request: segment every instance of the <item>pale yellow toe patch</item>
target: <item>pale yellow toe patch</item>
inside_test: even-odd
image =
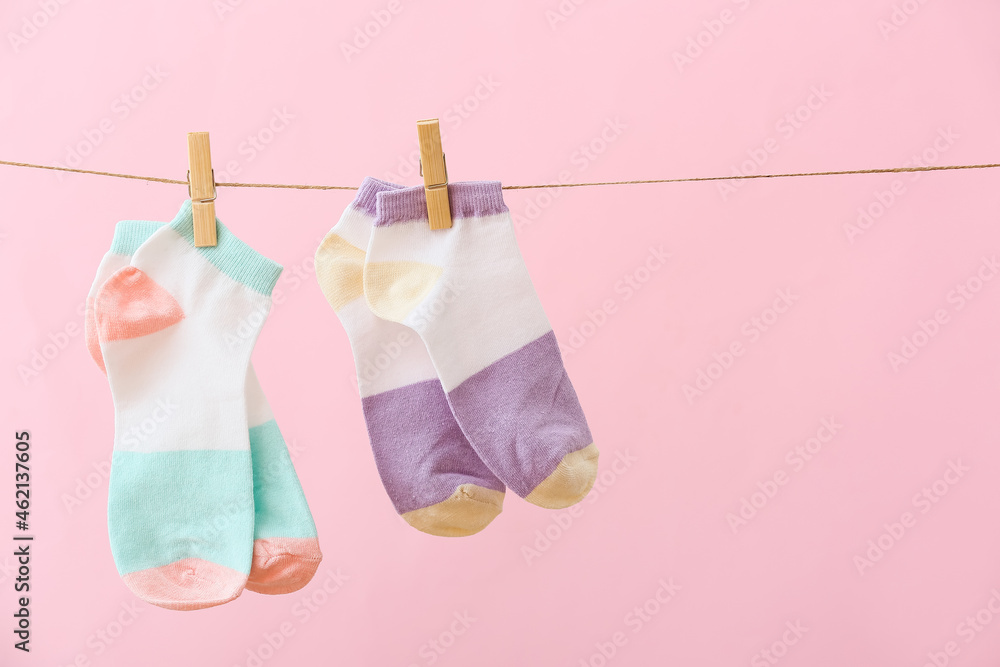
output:
[[[374,313],[380,317],[391,321],[400,322],[421,303],[431,290],[443,272],[441,267],[419,262],[405,261],[388,261],[386,262],[369,262],[364,271],[364,292],[369,305]]]
[[[338,235],[330,233],[323,241],[316,252],[316,273],[322,292],[335,311],[363,295],[363,275],[366,252],[348,242]]]
[[[566,454],[553,472],[525,497],[527,501],[547,509],[561,509],[572,505],[583,499],[590,491],[596,479],[598,467],[599,450],[592,443],[585,448]]]
[[[405,521],[418,530],[432,535],[450,537],[460,537],[475,534],[487,526],[502,510],[504,496],[503,492],[485,488],[472,484],[462,484],[449,498],[430,506],[402,514]]]

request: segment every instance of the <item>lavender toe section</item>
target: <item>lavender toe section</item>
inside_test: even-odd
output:
[[[554,333],[550,331],[516,351],[504,357],[467,379],[447,394],[455,416],[479,455],[510,489],[524,497],[553,472],[565,455],[591,444],[593,440],[580,404],[563,365]]]
[[[480,459],[467,440],[451,412],[446,395],[439,381],[435,379],[409,385],[363,398],[363,408],[375,460],[384,485],[397,512],[401,514],[433,505],[450,497],[458,486],[469,483],[503,492],[505,487]]]

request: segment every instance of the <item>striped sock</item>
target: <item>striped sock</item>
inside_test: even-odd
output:
[[[588,493],[596,477],[598,454],[576,395],[563,366],[555,336],[538,299],[518,249],[509,214],[499,182],[472,182],[449,185],[453,228],[446,230],[430,230],[423,187],[381,191],[377,196],[377,216],[364,267],[364,292],[371,310],[380,317],[415,329],[426,345],[454,415],[474,449],[500,480],[528,501],[546,508],[562,508],[576,503]]]
[[[375,215],[376,193],[400,187],[371,178],[364,180],[354,201],[322,242],[316,253],[317,277],[322,290],[348,334],[355,360],[364,413],[376,464],[386,490],[397,512],[412,526],[431,535],[464,536],[479,532],[501,512],[505,487],[475,454],[451,413],[446,398],[424,345],[411,329],[377,318],[363,299],[363,265]]]
[[[245,393],[250,354],[270,304],[270,294],[281,268],[243,244],[219,224],[219,246],[205,249],[194,248],[190,202],[185,202],[173,223],[156,230],[135,252],[131,264],[113,273],[97,291],[93,310],[96,330],[115,405],[116,429],[109,494],[109,532],[118,573],[137,596],[153,604],[174,609],[196,609],[225,603],[243,592],[251,568],[254,525],[253,478]],[[254,315],[259,325],[245,326]]]
[[[304,587],[314,575],[322,559],[315,525],[287,448],[253,368],[250,363],[246,379],[246,397],[253,478],[254,513],[254,541],[252,565],[246,587],[251,591],[268,594],[289,593]],[[113,273],[131,264],[132,254],[156,231],[165,225],[161,222],[126,220],[117,224],[111,248],[102,260],[86,302],[85,337],[88,350],[101,370],[106,373],[97,332],[97,322],[94,304],[98,290]]]

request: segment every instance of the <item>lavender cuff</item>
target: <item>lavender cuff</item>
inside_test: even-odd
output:
[[[373,218],[376,216],[376,197],[379,192],[390,190],[397,190],[403,188],[403,186],[393,183],[370,177],[366,177],[359,187],[356,195],[351,204],[352,207],[366,213]]]
[[[497,181],[474,181],[449,184],[448,189],[452,219],[489,216],[507,212],[508,208],[503,201],[501,183]],[[427,219],[426,199],[423,186],[381,191],[376,195],[377,211],[374,226],[383,226]]]

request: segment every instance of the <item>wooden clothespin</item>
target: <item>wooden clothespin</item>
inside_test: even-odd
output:
[[[212,167],[208,132],[188,132],[188,146],[189,168],[188,174],[189,196],[192,202],[194,241],[196,247],[217,246],[215,204],[216,194],[214,171]]]
[[[423,178],[430,226],[431,230],[447,229],[452,227],[452,222],[448,192],[448,181],[446,164],[442,147],[439,123],[437,118],[417,121],[421,171]]]

